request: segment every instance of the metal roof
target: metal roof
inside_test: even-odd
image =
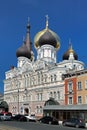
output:
[[[43,110],[87,110],[87,104],[81,104],[77,105],[50,105],[44,106]]]

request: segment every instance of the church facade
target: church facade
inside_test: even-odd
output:
[[[17,67],[12,66],[10,70],[6,72],[5,71],[4,88],[4,101],[6,101],[7,102],[9,107],[9,111],[13,113],[14,114],[20,113],[21,114],[35,114],[37,117],[41,117],[43,114],[43,110],[45,103],[50,100],[54,102],[54,104],[57,103],[60,105],[65,105],[65,85],[64,80],[62,74],[66,74],[70,71],[74,71],[83,70],[84,68],[84,63],[78,60],[78,57],[71,45],[69,46],[68,50],[64,53],[62,62],[57,63],[57,58],[56,56],[58,51],[60,47],[60,39],[58,35],[49,28],[48,19],[46,19],[46,28],[40,31],[35,35],[34,42],[34,48],[35,46],[37,52],[37,56],[35,60],[35,58],[34,53],[32,49],[32,43],[30,37],[30,23],[28,22],[27,26],[26,37],[22,45],[18,48],[16,52],[17,60]]]

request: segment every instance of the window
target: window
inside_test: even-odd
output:
[[[78,89],[77,87],[78,90],[82,90],[82,84],[80,80],[78,83],[78,87],[77,85]]]
[[[82,102],[82,97],[80,96],[78,96],[78,104],[81,104]]]
[[[40,73],[38,73],[38,85],[40,82]]]
[[[36,110],[38,114],[39,112],[39,107],[37,105]]]
[[[43,113],[43,109],[41,105],[40,108],[40,113]]]
[[[53,82],[53,76],[51,74],[51,82]]]
[[[45,73],[44,77],[44,81],[47,82],[47,75]]]
[[[48,57],[48,50],[46,48],[44,51],[44,57]]]
[[[40,52],[42,54],[38,57],[43,58],[43,50]]]
[[[57,79],[57,77],[54,73],[54,81],[58,80]]]
[[[53,94],[54,93],[50,92],[50,97],[53,97]]]
[[[37,96],[37,101],[42,101],[42,93],[38,93]]]
[[[56,99],[56,92],[54,92],[54,99]]]
[[[72,92],[72,84],[71,80],[68,84],[68,91],[71,92]]]
[[[57,92],[58,95],[58,99],[60,99],[60,91]]]
[[[48,57],[51,57],[51,51],[52,50],[48,49]]]
[[[87,94],[85,97],[85,102],[87,105]]]
[[[73,101],[72,97],[69,97],[68,100],[68,104],[72,104],[73,103],[72,99]]]
[[[41,76],[41,82],[45,81],[43,80],[44,78],[42,73]]]
[[[39,114],[43,113],[43,109],[42,106],[37,106],[36,108],[36,112]]]
[[[87,89],[87,79],[85,82],[85,89]]]

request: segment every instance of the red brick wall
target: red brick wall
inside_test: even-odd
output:
[[[68,105],[68,96],[71,95],[72,95],[73,99],[73,105],[76,104],[77,104],[77,90],[76,81],[76,77],[70,77],[67,79],[65,79],[65,105]],[[68,83],[70,80],[73,84],[73,89],[72,87],[73,91],[70,95],[68,92]]]

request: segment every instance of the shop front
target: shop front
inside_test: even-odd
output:
[[[48,105],[44,106],[43,111],[44,115],[48,115],[53,116],[57,119],[59,120],[57,121],[61,121],[62,123],[62,121],[67,119],[72,118],[74,117],[83,119],[87,122],[87,104],[83,104],[85,105]]]

